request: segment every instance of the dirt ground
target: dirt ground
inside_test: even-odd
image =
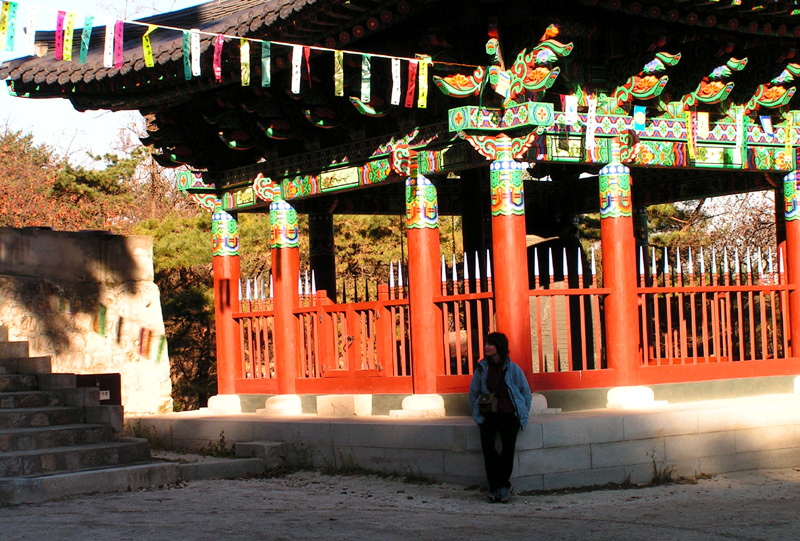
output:
[[[796,539],[800,530],[800,468],[737,473],[699,480],[695,483],[584,492],[516,495],[509,504],[488,504],[485,491],[441,484],[421,484],[369,476],[332,476],[306,470],[273,478],[197,481],[159,489],[71,498],[40,504],[0,507],[0,539],[50,539],[66,540],[105,539],[346,539],[350,540],[407,539],[592,539],[727,540]]]

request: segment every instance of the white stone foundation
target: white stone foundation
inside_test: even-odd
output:
[[[402,410],[390,410],[389,417],[404,418],[444,417],[446,414],[444,401],[441,395],[435,394],[418,394],[405,397],[402,402]]]
[[[316,397],[317,415],[321,417],[366,417],[372,415],[372,394],[348,394],[344,395],[324,395]]]
[[[263,416],[297,416],[302,415],[301,401],[299,395],[277,395],[268,398],[265,402],[265,408],[256,410],[256,413]]]
[[[654,398],[654,393],[651,388],[643,386],[627,386],[625,387],[616,387],[609,390],[607,394],[607,408],[616,409],[635,409],[661,407],[667,405],[667,401],[656,401]]]
[[[200,408],[206,410],[212,414],[223,414],[227,415],[234,414],[238,414],[242,412],[241,407],[241,401],[239,395],[228,394],[230,395],[216,395],[209,398],[207,408]]]

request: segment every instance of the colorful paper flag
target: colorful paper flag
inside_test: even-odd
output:
[[[79,63],[84,65],[87,61],[88,49],[91,38],[94,17],[91,15],[87,15],[84,20],[81,37],[81,41],[79,57]]]
[[[307,75],[309,86],[312,84],[310,66],[310,54],[311,48],[308,46],[303,46],[303,54],[307,71]]]
[[[10,7],[8,2],[2,2],[0,5],[0,43],[4,42],[7,38],[8,20],[8,16]]]
[[[244,38],[240,38],[240,55],[241,77],[241,86],[249,86],[251,77],[250,58],[250,41]]]
[[[76,15],[75,13],[69,12],[66,16],[65,21],[63,43],[63,59],[66,61],[72,61],[72,54],[74,31]]]
[[[105,28],[104,49],[104,67],[108,68],[113,67],[114,41],[114,26],[107,24]]]
[[[6,51],[13,51],[15,42],[17,12],[18,4],[15,2],[8,2],[9,8],[6,20]]]
[[[578,123],[578,99],[577,95],[568,95],[564,97],[565,124],[569,126],[573,126]]]
[[[369,103],[371,99],[371,55],[362,54],[361,81],[361,101],[365,103]]]
[[[588,109],[587,114],[587,125],[585,146],[587,150],[593,150],[596,146],[595,136],[597,125],[597,120],[596,116],[597,108],[597,97],[591,96],[587,98]]]
[[[150,34],[158,28],[154,25],[148,25],[148,27],[142,38],[143,55],[145,61],[145,65],[150,68],[154,67],[154,60],[152,47],[151,43]]]
[[[261,87],[269,87],[271,83],[271,42],[266,41],[262,42],[261,55],[261,70],[262,74]]]
[[[55,39],[55,59],[59,61],[63,60],[63,51],[64,23],[66,12],[62,11],[58,11],[57,16]],[[4,1],[3,6],[3,12],[7,13],[7,5]]]
[[[215,81],[219,83],[222,82],[222,78],[221,59],[224,41],[224,36],[221,34],[217,34],[214,39],[214,45],[213,62],[212,66],[215,79]]]
[[[182,52],[184,72],[184,76],[185,80],[190,80],[192,77],[191,54],[191,33],[187,30],[183,30],[182,35]]]
[[[391,74],[392,80],[391,103],[393,105],[399,105],[400,101],[401,86],[400,65],[400,59],[396,58],[391,58]]]
[[[344,95],[344,87],[343,66],[343,52],[336,50],[334,53],[334,77],[335,95],[340,97]]]
[[[123,48],[124,27],[124,23],[121,19],[115,22],[114,33],[114,68],[121,69],[124,63]]]
[[[645,127],[646,119],[646,107],[639,105],[635,105],[633,111],[633,130],[636,132],[640,132],[644,131]]]
[[[26,41],[25,50],[26,54],[32,55],[36,54],[35,41],[35,32],[37,11],[37,7],[30,7],[28,11],[28,18],[27,23],[24,29],[25,35],[25,43]]]
[[[416,88],[418,60],[409,60],[408,73],[408,85],[405,102],[405,107],[409,108],[413,107],[414,99]]]
[[[302,46],[298,45],[292,45],[292,64],[291,87],[292,93],[299,94],[300,90],[301,69],[302,59]]]
[[[198,29],[190,29],[190,36],[191,59],[192,71],[192,75],[196,77],[202,75],[201,67],[200,34]]]
[[[698,139],[708,139],[710,131],[709,126],[709,112],[696,112],[697,129],[696,130]]]
[[[767,115],[760,115],[760,121],[763,131],[772,138],[776,138],[776,135],[774,132],[771,117]]]
[[[687,140],[687,153],[690,160],[695,160],[696,154],[695,150],[696,144],[696,132],[694,128],[693,116],[691,111],[685,111],[684,115],[685,117],[685,124]]]
[[[427,108],[428,88],[428,67],[430,63],[430,57],[424,56],[420,58],[418,73],[419,77],[418,108]]]

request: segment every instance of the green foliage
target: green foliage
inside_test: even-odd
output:
[[[707,247],[712,243],[708,231],[711,218],[704,208],[705,200],[699,200],[680,203],[670,203],[651,206],[647,208],[649,236],[650,245],[660,247],[681,247],[690,246],[698,248],[702,246]]]
[[[211,215],[206,212],[199,213],[193,216],[183,216],[173,212],[159,219],[150,219],[140,222],[133,227],[134,234],[152,236],[154,240],[154,267],[156,272],[165,272],[172,269],[189,269],[199,266],[206,266],[211,264],[212,257],[211,248]]]

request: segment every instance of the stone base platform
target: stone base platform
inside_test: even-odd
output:
[[[547,490],[630,482],[647,483],[666,474],[689,477],[743,470],[800,466],[800,395],[785,394],[665,405],[657,408],[613,410],[603,409],[532,416],[527,427],[519,434],[513,480],[516,490]],[[470,417],[391,418],[387,416],[324,418],[313,415],[266,417],[255,414],[215,415],[205,412],[185,412],[127,419],[158,435],[160,442],[179,448],[197,449],[219,439],[223,433],[227,444],[255,441],[285,443],[287,465],[340,469],[357,467],[374,471],[420,476],[445,482],[467,485],[486,485],[477,427]]]

